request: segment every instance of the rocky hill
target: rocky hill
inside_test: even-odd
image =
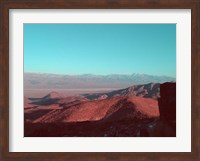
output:
[[[117,95],[113,94],[107,94],[103,93],[99,96],[105,96],[105,98],[97,99],[96,98],[90,99],[84,96],[79,96],[63,97],[58,94],[53,92],[42,98],[26,98],[25,101],[29,107],[25,108],[25,136],[138,136],[176,136],[176,83],[163,83],[165,84],[151,84],[136,86],[132,86],[117,92]],[[144,94],[136,95],[145,89],[149,92]],[[160,96],[156,100],[153,96],[157,96],[158,92]],[[160,94],[158,91],[158,85],[160,89]],[[48,99],[49,103],[44,101]]]

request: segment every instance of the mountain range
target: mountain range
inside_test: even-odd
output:
[[[176,79],[172,77],[162,76],[155,76],[144,74],[137,74],[125,75],[121,74],[99,75],[86,74],[82,75],[61,75],[57,74],[37,73],[24,73],[24,88],[27,89],[84,89],[105,88],[118,88],[116,89],[125,88],[134,85],[141,84],[145,84],[151,82],[163,83],[166,82],[174,82],[177,80]]]

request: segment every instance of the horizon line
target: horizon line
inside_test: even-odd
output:
[[[76,76],[89,75],[98,76],[102,76],[117,75],[124,75],[129,76],[127,75],[131,76],[129,75],[135,75],[133,74],[138,75],[136,74],[141,75],[155,76],[162,77],[170,77],[176,79],[176,75],[174,78],[174,76],[162,75],[154,75],[143,73],[132,73],[126,74],[120,73],[122,74],[118,73],[103,74],[94,74],[90,73],[80,74],[71,74],[65,73],[67,74],[61,73],[55,73],[41,72],[30,72],[24,71],[24,74],[48,74],[57,75],[61,75]]]

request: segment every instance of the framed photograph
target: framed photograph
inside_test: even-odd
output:
[[[35,1],[27,0],[1,0],[1,14],[0,33],[1,37],[0,72],[1,97],[0,116],[1,122],[0,131],[0,160],[38,160],[94,160],[98,161],[151,160],[177,160],[195,161],[200,160],[200,138],[199,87],[200,21],[200,0],[183,1],[179,0],[171,1],[160,0],[134,1],[117,0],[89,1],[72,1],[68,0],[62,1],[48,0]]]

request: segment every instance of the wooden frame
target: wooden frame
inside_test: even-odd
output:
[[[103,161],[107,160],[111,161],[134,160],[149,160],[153,161],[158,160],[163,160],[176,161],[180,160],[195,161],[200,160],[200,82],[200,12],[200,0],[137,0],[103,0],[99,1],[95,0],[28,0],[1,0],[0,5],[0,40],[1,44],[0,51],[0,101],[0,160],[4,161],[9,160],[9,161],[16,160],[24,161],[31,160],[44,160],[57,160],[61,161],[68,160],[90,160]],[[192,152],[186,153],[182,152],[168,153],[143,153],[145,152],[137,153],[63,153],[34,153],[30,152],[26,153],[9,152],[9,9],[109,9],[119,9],[191,9],[192,13],[192,79],[192,130]]]

